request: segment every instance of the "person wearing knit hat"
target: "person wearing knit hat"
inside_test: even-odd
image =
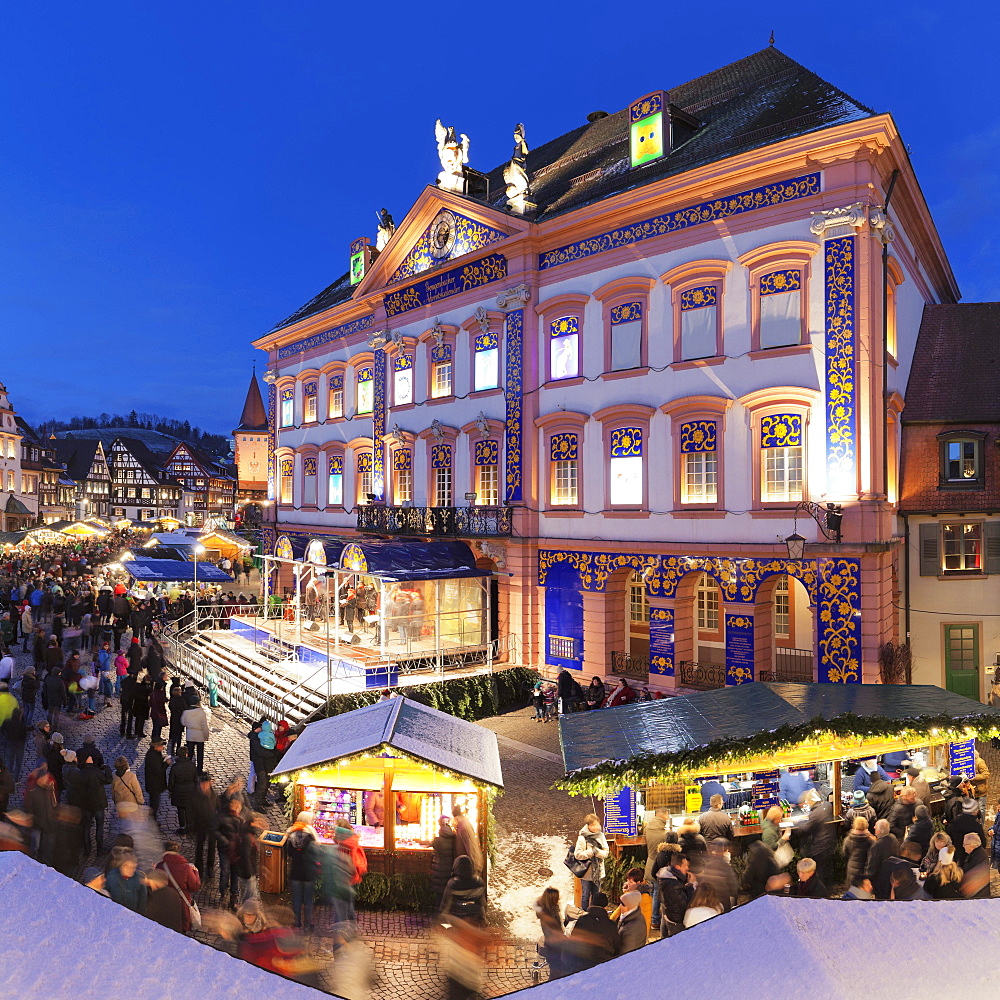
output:
[[[979,836],[981,841],[985,843],[986,839],[981,820],[978,803],[974,798],[968,796],[961,798],[961,804],[956,816],[946,824],[946,831],[951,838],[954,846],[955,856],[954,861],[964,868],[966,855],[963,845],[963,838],[968,834],[973,833]]]
[[[618,926],[622,941],[621,954],[636,950],[646,944],[647,928],[645,918],[640,910],[641,894],[637,891],[631,890],[622,894],[620,898],[621,905]]]
[[[50,741],[51,743],[64,744],[64,738],[62,734],[58,732],[54,732],[51,737]]]

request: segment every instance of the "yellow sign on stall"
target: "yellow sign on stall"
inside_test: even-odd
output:
[[[701,811],[702,795],[700,785],[693,785],[685,785],[685,811],[690,814],[698,815]]]

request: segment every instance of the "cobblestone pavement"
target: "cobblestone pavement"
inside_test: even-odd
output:
[[[562,774],[557,723],[534,722],[532,710],[527,708],[482,722],[498,735],[505,787],[495,806],[496,857],[491,870],[488,919],[496,937],[488,951],[483,995],[491,999],[532,984],[538,958],[535,947],[540,932],[532,907],[543,887],[558,887],[563,902],[572,901],[573,880],[562,863],[568,846],[594,803],[587,797],[574,798],[550,788]],[[372,1000],[418,1000],[446,995],[446,981],[439,971],[439,952],[430,915],[359,911],[359,928],[374,970]],[[123,754],[143,781],[143,760],[150,739],[124,740],[118,732],[119,712],[117,702],[87,722],[63,715],[59,726],[69,749],[77,749],[88,735],[93,738],[109,763]],[[220,790],[231,775],[248,772],[247,724],[221,707],[212,713],[212,737],[206,747],[206,767]],[[332,955],[331,912],[319,905],[313,918],[317,929],[308,942],[324,965],[317,978],[319,987],[336,993],[338,969]],[[1000,751],[980,743],[992,772],[989,800],[992,811],[1000,795]],[[203,911],[219,905],[216,879],[208,876],[197,899]],[[164,795],[157,819],[165,834],[177,828],[176,812]],[[281,806],[272,803],[268,811],[269,826],[280,830],[287,826]],[[109,844],[119,829],[112,808],[108,808],[105,841]],[[198,932],[200,940],[228,951],[232,946],[210,933]],[[28,744],[21,779],[35,764],[33,746]],[[181,837],[182,851],[193,861],[194,843]],[[29,662],[28,656],[16,650],[18,674]],[[1000,895],[1000,873],[993,872],[993,895]],[[104,860],[93,855],[80,867],[98,865]],[[20,803],[20,787],[12,800],[12,808]],[[279,897],[266,897],[265,902],[280,903]]]

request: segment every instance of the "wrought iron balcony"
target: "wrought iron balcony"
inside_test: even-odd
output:
[[[726,686],[726,668],[720,665],[710,664],[703,664],[696,661],[681,661],[679,665],[680,679],[681,686],[701,690],[709,690],[721,688]]]
[[[649,680],[649,657],[648,653],[642,656],[635,656],[628,652],[620,651],[611,651],[611,673],[616,676],[639,681],[647,684]]]
[[[504,506],[433,507],[410,507],[386,505],[377,503],[357,507],[357,531],[382,534],[439,537],[506,537],[512,534],[512,508]]]

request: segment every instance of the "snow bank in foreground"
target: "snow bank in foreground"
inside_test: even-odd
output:
[[[109,899],[19,853],[0,853],[0,996],[28,1000],[67,998],[74,1000],[133,1000],[138,997],[178,1000],[244,1000],[248,997],[265,997],[269,1000],[314,1000],[328,995],[273,975],[159,925],[116,904]]]
[[[532,988],[529,1000],[603,1000],[624,995],[627,984],[640,994],[652,984],[660,984],[671,997],[703,997],[707,983],[732,977],[740,1000],[758,1000],[778,996],[783,1000],[853,1000],[872,991],[881,1000],[979,1000],[996,994],[1000,963],[1000,900],[866,902],[763,897],[737,910],[584,972]]]

